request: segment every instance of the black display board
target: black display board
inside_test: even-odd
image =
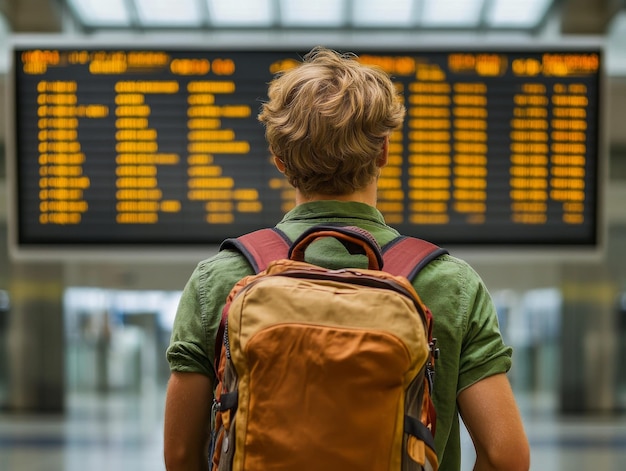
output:
[[[18,48],[14,49],[13,80],[14,159],[16,244],[20,247],[94,247],[111,245],[188,247],[219,242],[228,237],[275,224],[293,204],[294,192],[272,165],[262,129],[256,118],[272,75],[293,65],[305,51],[94,48]],[[402,232],[449,246],[594,246],[598,245],[599,166],[599,126],[602,59],[601,50],[553,48],[549,50],[353,50],[363,62],[378,65],[390,73],[401,92],[407,109],[405,125],[391,136],[389,166],[383,171],[379,186],[379,208],[388,222]]]

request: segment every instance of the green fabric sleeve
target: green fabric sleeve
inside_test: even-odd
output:
[[[464,316],[466,320],[466,328],[463,340],[459,368],[459,379],[456,392],[460,392],[480,380],[493,375],[508,372],[511,366],[512,347],[504,345],[499,326],[496,309],[487,289],[478,275],[472,269],[473,275],[470,279],[471,284],[465,292],[467,298],[464,304],[467,310]]]
[[[201,295],[199,280],[203,278],[200,264],[192,274],[183,291],[177,310],[169,348],[167,350],[166,355],[172,371],[202,373],[213,377],[211,365],[208,360],[208,348],[210,348],[209,331],[204,313],[197,315],[202,312],[200,299]]]
[[[238,280],[252,273],[251,267],[243,256],[231,251],[223,251],[212,258],[199,263],[190,277],[183,291],[177,310],[169,346],[166,355],[171,371],[200,373],[208,376],[215,382],[215,377],[213,365],[215,356],[215,342],[221,318],[221,313],[229,292]]]

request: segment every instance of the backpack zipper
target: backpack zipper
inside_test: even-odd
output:
[[[223,341],[225,347],[226,357],[229,361],[231,359],[231,355],[229,339],[228,332],[228,320],[226,320],[224,331],[224,337]]]

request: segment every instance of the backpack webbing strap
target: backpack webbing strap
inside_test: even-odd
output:
[[[404,432],[415,437],[424,442],[426,446],[427,446],[433,450],[435,449],[434,438],[432,432],[419,420],[415,418],[405,414],[404,421]]]
[[[228,249],[235,249],[244,255],[254,270],[257,274],[266,269],[270,262],[287,257],[291,242],[283,232],[276,228],[266,228],[243,235],[237,238],[232,238],[224,240],[220,246],[219,250]]]
[[[238,392],[236,389],[235,391],[222,393],[219,399],[219,410],[222,411],[228,410],[232,410],[236,411],[238,404]]]
[[[431,261],[440,255],[450,253],[445,249],[441,248],[436,245],[424,240],[412,237],[404,236],[400,236],[388,244],[383,249],[384,271],[397,276],[403,276],[409,280],[412,281],[423,268]]]
[[[218,250],[232,249],[236,250],[244,256],[255,272],[257,274],[265,270],[272,261],[287,257],[291,243],[287,236],[277,228],[265,228],[234,238],[230,238],[223,241]],[[223,310],[222,315],[216,336],[215,350],[214,371],[217,375],[221,355],[221,351],[226,331],[227,313],[227,305]]]

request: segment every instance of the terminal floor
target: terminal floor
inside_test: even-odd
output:
[[[0,414],[0,470],[5,471],[132,471],[164,471],[162,456],[162,424],[163,392],[157,391],[140,395],[114,394],[100,395],[72,394],[68,399],[67,413],[62,416],[52,415],[30,415],[10,413]],[[562,417],[553,412],[553,407],[535,398],[520,397],[519,401],[532,450],[532,471],[576,471],[580,470],[607,471],[626,471],[626,414],[612,417]],[[464,454],[463,471],[470,471],[472,467],[471,442],[465,433],[463,439]]]

